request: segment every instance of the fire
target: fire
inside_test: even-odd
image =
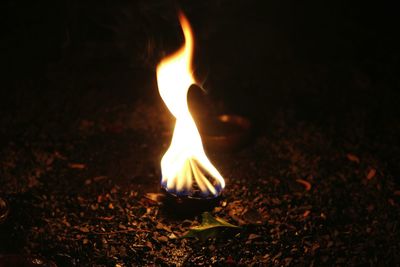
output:
[[[188,196],[217,197],[226,184],[223,177],[206,156],[199,131],[193,118],[189,110],[187,99],[187,94],[190,86],[197,83],[193,76],[192,61],[194,43],[192,31],[189,23],[186,17],[180,12],[179,19],[183,32],[185,40],[183,47],[173,54],[161,60],[157,68],[157,82],[160,95],[168,108],[176,120],[171,144],[161,160],[162,179],[161,184],[167,191],[179,195]]]

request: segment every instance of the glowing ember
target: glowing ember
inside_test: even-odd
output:
[[[188,21],[185,16],[181,13],[179,18],[185,39],[185,45],[172,55],[163,59],[157,67],[157,81],[160,95],[167,106],[176,119],[172,140],[169,148],[161,160],[162,178],[161,184],[167,191],[179,195],[190,196],[217,197],[225,185],[224,179],[207,157],[204,151],[201,138],[191,114],[190,113],[187,101],[187,94],[190,86],[196,83],[191,66],[192,62],[193,46],[193,35]]]

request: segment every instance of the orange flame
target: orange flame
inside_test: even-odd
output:
[[[198,130],[189,109],[187,99],[187,94],[190,86],[196,82],[193,76],[192,63],[192,59],[194,43],[192,31],[189,23],[186,17],[180,12],[179,19],[185,38],[185,44],[178,51],[162,60],[157,67],[157,82],[160,95],[170,111],[176,119],[172,140],[169,148],[161,160],[162,179],[161,184],[167,191],[178,195],[193,196],[197,195],[197,191],[202,197],[214,196],[218,196],[225,186],[225,182],[223,178],[207,157],[204,151],[202,141]]]

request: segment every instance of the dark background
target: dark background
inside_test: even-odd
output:
[[[338,1],[325,3],[289,1],[272,2],[252,1],[205,1],[201,3],[184,2],[180,3],[193,25],[197,41],[196,68],[208,74],[206,81],[211,92],[228,103],[233,108],[252,115],[288,108],[312,116],[320,116],[321,120],[338,111],[346,112],[356,108],[361,108],[374,118],[398,115],[397,103],[399,99],[397,88],[398,46],[396,26],[398,21],[393,7],[379,3],[358,5]],[[89,88],[83,86],[72,89],[61,88],[66,84],[54,75],[62,73],[71,83],[83,80],[105,87],[103,78],[116,83],[114,88],[107,88],[110,96],[130,94],[134,97],[149,95],[141,84],[131,83],[136,77],[150,82],[154,80],[154,68],[162,54],[172,52],[182,41],[176,19],[176,3],[169,1],[118,1],[114,2],[80,1],[35,2],[9,1],[2,4],[2,26],[1,46],[4,83],[2,99],[9,104],[10,110],[20,109],[25,97],[15,91],[25,92],[37,90],[27,102],[34,102],[47,93],[56,94],[49,99],[54,101],[72,94],[85,94]],[[263,105],[254,103],[261,100]]]

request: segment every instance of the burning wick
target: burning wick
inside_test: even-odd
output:
[[[184,14],[180,13],[179,19],[183,32],[185,40],[183,47],[173,54],[161,60],[157,68],[157,82],[160,95],[163,100],[170,111],[176,119],[175,126],[171,143],[161,161],[162,178],[161,185],[167,192],[180,196],[206,198],[211,198],[218,197],[225,185],[224,179],[205,154],[201,138],[195,122],[189,110],[187,99],[187,94],[190,86],[197,83],[193,76],[192,63],[193,50],[194,44],[192,31],[189,23]]]

